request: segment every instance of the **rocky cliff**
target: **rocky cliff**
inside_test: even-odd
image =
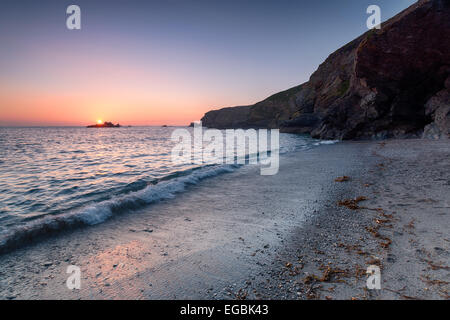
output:
[[[204,126],[220,128],[279,128],[284,132],[309,133],[314,137],[326,139],[344,139],[400,137],[424,135],[435,138],[450,137],[450,0],[422,0],[397,15],[383,24],[380,30],[371,30],[330,55],[311,76],[308,82],[288,90],[276,94],[254,105],[220,109],[206,113],[202,120]]]

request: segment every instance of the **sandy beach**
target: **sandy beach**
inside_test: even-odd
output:
[[[119,215],[104,223],[63,233],[0,256],[0,299],[448,299],[450,276],[450,143],[445,140],[388,140],[383,142],[343,142],[281,156],[279,173],[274,176],[260,176],[258,166],[246,166],[234,172],[207,179],[179,194],[175,198],[162,201],[140,210]],[[366,285],[366,267],[377,264],[381,269],[381,290],[367,290]],[[82,274],[80,290],[69,290],[66,286],[68,265],[80,266]],[[347,176],[349,181],[336,182],[335,178]]]

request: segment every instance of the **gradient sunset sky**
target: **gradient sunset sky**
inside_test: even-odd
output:
[[[381,6],[383,21],[416,2],[412,0],[340,0],[292,1],[234,0],[228,1],[206,0],[125,1],[73,0],[38,1],[2,0],[0,6],[0,125],[84,125],[94,123],[98,119],[133,125],[186,125],[195,120],[199,120],[206,111],[228,106],[252,104],[272,94],[307,81],[310,75],[329,54],[366,31],[367,8],[371,3]],[[82,30],[68,30],[66,26],[66,7],[74,3],[81,7]]]

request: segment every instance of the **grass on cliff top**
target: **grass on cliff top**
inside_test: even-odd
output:
[[[264,100],[265,101],[275,101],[284,103],[286,102],[287,103],[291,97],[300,91],[302,85],[297,85],[299,86],[296,86],[287,90],[277,93],[271,96]]]

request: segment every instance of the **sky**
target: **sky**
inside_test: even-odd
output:
[[[223,107],[253,104],[275,93],[305,82],[329,54],[366,31],[367,7],[372,4],[380,5],[383,22],[415,2],[411,0],[319,0],[313,1],[265,0],[157,0],[106,0],[2,0],[0,6],[0,126],[69,125],[85,125],[94,123],[98,120],[117,122],[126,125],[186,125],[201,118],[205,112]],[[66,7],[76,3],[81,9],[81,30],[69,30],[66,26]]]

